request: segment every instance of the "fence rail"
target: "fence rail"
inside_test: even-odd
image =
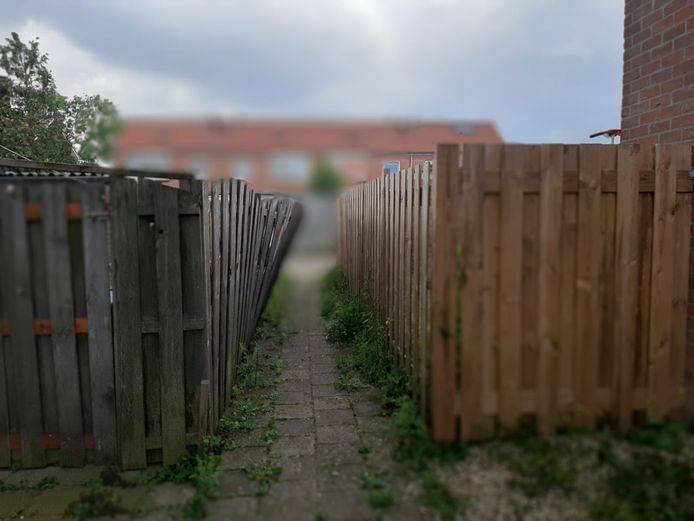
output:
[[[353,288],[369,292],[390,328],[391,346],[412,378],[430,415],[434,436],[439,442],[486,438],[531,416],[543,433],[562,425],[593,426],[606,415],[623,428],[644,420],[658,420],[681,409],[683,404],[692,180],[688,178],[691,162],[691,146],[509,145],[446,145],[438,147],[429,209],[422,188],[425,175],[405,171],[356,187],[340,199],[340,261]],[[421,224],[425,219],[432,226],[424,237]],[[421,340],[421,330],[428,331],[425,342]]]
[[[242,181],[230,180],[209,183],[182,178],[178,189],[150,179],[108,175],[85,178],[40,178],[0,177],[0,364],[0,467],[80,466],[89,461],[120,464],[124,468],[141,468],[151,462],[173,463],[188,445],[197,444],[201,435],[213,431],[229,397],[240,346],[249,341],[301,214],[293,200],[257,195]]]

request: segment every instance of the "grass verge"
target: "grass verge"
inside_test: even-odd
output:
[[[432,440],[425,422],[418,410],[405,376],[396,366],[388,350],[386,325],[380,322],[365,296],[352,294],[342,271],[336,268],[328,273],[324,280],[321,303],[321,312],[325,320],[328,341],[345,346],[336,363],[340,374],[336,386],[338,390],[349,391],[359,388],[365,382],[378,389],[384,411],[388,415],[395,438],[394,455],[420,475],[421,503],[436,511],[440,518],[446,521],[452,520],[464,510],[465,500],[456,497],[430,466],[433,461],[439,461],[451,453],[448,449],[437,447]],[[394,498],[390,492],[378,489],[369,494],[369,503],[375,508],[386,508],[392,504]],[[464,451],[457,451],[457,455],[464,455]]]

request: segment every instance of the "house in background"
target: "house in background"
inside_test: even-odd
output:
[[[347,183],[352,184],[377,177],[385,170],[393,172],[432,160],[438,143],[501,143],[502,139],[493,123],[472,121],[357,121],[214,119],[131,119],[126,121],[116,147],[115,160],[117,165],[131,168],[189,170],[209,179],[229,177],[245,179],[258,191],[293,193],[305,191],[316,161],[326,161],[341,171]]]

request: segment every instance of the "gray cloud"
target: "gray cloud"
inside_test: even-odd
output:
[[[196,87],[199,95],[251,114],[377,116],[393,115],[449,118],[469,117],[494,119],[506,139],[516,141],[584,141],[588,132],[619,125],[623,2],[618,0],[488,0],[480,3],[467,0],[381,0],[205,1],[161,0],[80,2],[43,0],[23,2],[6,8],[4,24],[21,25],[30,19],[49,26],[108,66],[180,80]]]

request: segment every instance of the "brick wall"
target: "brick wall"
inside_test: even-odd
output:
[[[650,141],[673,143],[694,142],[694,3],[690,0],[625,0],[624,62],[622,116],[623,142]]]
[[[694,0],[625,0],[624,59],[622,109],[622,142],[694,143]],[[694,415],[694,212],[692,218],[692,247],[690,255],[690,272],[687,347],[687,358],[685,368],[685,378],[688,396],[686,400],[688,411]]]

